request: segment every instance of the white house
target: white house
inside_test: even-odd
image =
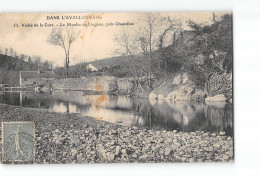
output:
[[[91,64],[88,64],[86,67],[87,70],[90,71],[98,71],[98,68]]]

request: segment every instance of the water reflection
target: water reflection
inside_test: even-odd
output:
[[[41,108],[56,112],[67,113],[78,113],[84,116],[90,116],[99,120],[103,120],[115,123],[116,122],[128,126],[134,126],[157,129],[160,130],[164,129],[167,130],[192,131],[202,130],[203,131],[225,131],[227,135],[233,135],[233,119],[232,115],[233,107],[231,104],[221,103],[202,103],[180,102],[150,99],[141,99],[127,98],[120,96],[110,95],[112,96],[106,96],[105,100],[100,102],[101,95],[86,95],[85,93],[77,91],[70,91],[66,92],[62,91],[56,91],[49,94],[43,93],[42,94],[30,92],[26,92],[0,93],[0,102],[3,103],[26,107]]]

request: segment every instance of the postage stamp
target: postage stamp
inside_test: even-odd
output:
[[[3,147],[2,150],[3,158],[3,162],[11,162],[15,161],[24,162],[32,162],[34,159],[35,145],[35,130],[34,123],[32,122],[2,122],[2,143]]]

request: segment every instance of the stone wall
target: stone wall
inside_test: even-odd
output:
[[[126,78],[117,78],[117,85],[118,89],[116,90],[120,93],[125,94],[132,94],[134,89],[134,81],[132,79]]]
[[[117,82],[115,77],[109,76],[94,76],[96,77],[92,77],[86,78],[85,77],[79,78],[70,78],[58,80],[54,81],[52,85],[53,89],[57,89],[74,90],[82,90],[101,91],[105,91],[105,92],[109,91],[113,91],[117,89]]]
[[[116,91],[123,94],[132,94],[134,86],[134,83],[132,79],[128,78],[118,78],[110,76],[98,76],[94,77],[84,78],[86,77],[78,78],[69,78],[65,79],[57,80],[53,82],[52,87],[55,89],[76,90],[78,90],[103,91],[107,92],[110,91]]]
[[[21,86],[31,86],[37,84],[45,84],[51,82],[55,80],[54,78],[47,78],[49,79],[45,78],[25,78],[27,79],[23,78],[21,80]]]

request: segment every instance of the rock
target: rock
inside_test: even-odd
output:
[[[109,153],[107,154],[107,158],[109,161],[113,161],[115,158],[115,154]]]
[[[122,149],[121,152],[123,155],[127,155],[127,150],[126,149]]]
[[[221,136],[224,136],[226,134],[224,133],[226,132],[223,131],[219,132],[220,137]]]
[[[196,136],[196,133],[194,132],[189,133],[193,136]]]
[[[154,146],[153,146],[150,148],[154,151],[156,151],[157,148]]]
[[[191,163],[195,162],[194,161],[194,158],[190,158],[189,161]]]
[[[217,67],[221,70],[223,70],[223,63],[225,59],[227,52],[223,52],[218,50],[214,50],[213,52],[214,56],[213,54],[214,58],[212,60],[212,64],[216,67]]]
[[[182,78],[182,83],[186,83],[189,82],[189,77],[187,73],[183,73]]]
[[[199,163],[203,162],[203,159],[199,159],[197,160]]]
[[[223,155],[223,159],[225,160],[229,159],[229,156],[227,155]]]
[[[205,60],[206,60],[206,57],[202,54],[198,55],[195,59],[195,64],[199,65],[203,65]]]
[[[208,133],[205,133],[201,135],[204,137],[208,137]]]
[[[182,162],[186,162],[187,158],[183,157],[181,159]]]
[[[174,142],[173,145],[173,147],[180,147],[182,145],[178,142]]]
[[[65,139],[61,138],[57,140],[56,143],[56,144],[61,145],[62,145],[64,140]]]
[[[75,157],[78,153],[79,152],[75,149],[72,149],[71,152],[72,157]]]
[[[175,85],[179,85],[181,83],[182,79],[182,75],[180,74],[178,75],[175,77],[174,76],[173,83]]]
[[[146,154],[143,155],[138,158],[144,160],[147,159],[149,156]]]
[[[212,53],[210,54],[209,55],[209,59],[212,59],[210,60],[214,59],[214,55]]]
[[[80,144],[80,139],[74,139],[73,141],[73,145],[74,144],[77,146],[81,145]]]
[[[172,153],[172,149],[168,147],[165,149],[165,155],[167,156],[171,154]]]
[[[158,96],[154,93],[152,91],[149,95],[149,98],[152,99],[156,99],[157,97]]]
[[[115,155],[118,156],[121,152],[121,146],[116,146],[116,148]]]
[[[166,98],[166,99],[176,101],[190,101],[191,99],[192,90],[193,91],[195,87],[193,85],[187,84],[185,85],[181,85],[177,87],[176,88],[174,91],[170,92]]]
[[[81,160],[83,155],[82,153],[81,153],[77,155],[77,160]]]
[[[198,88],[192,96],[191,99],[192,101],[203,102],[205,100],[206,92],[202,91],[204,90],[198,90]]]
[[[222,94],[217,95],[212,97],[208,97],[204,100],[207,102],[225,102],[226,100],[225,96]]]
[[[61,130],[57,129],[56,128],[55,133],[59,134],[61,132],[59,131]]]

